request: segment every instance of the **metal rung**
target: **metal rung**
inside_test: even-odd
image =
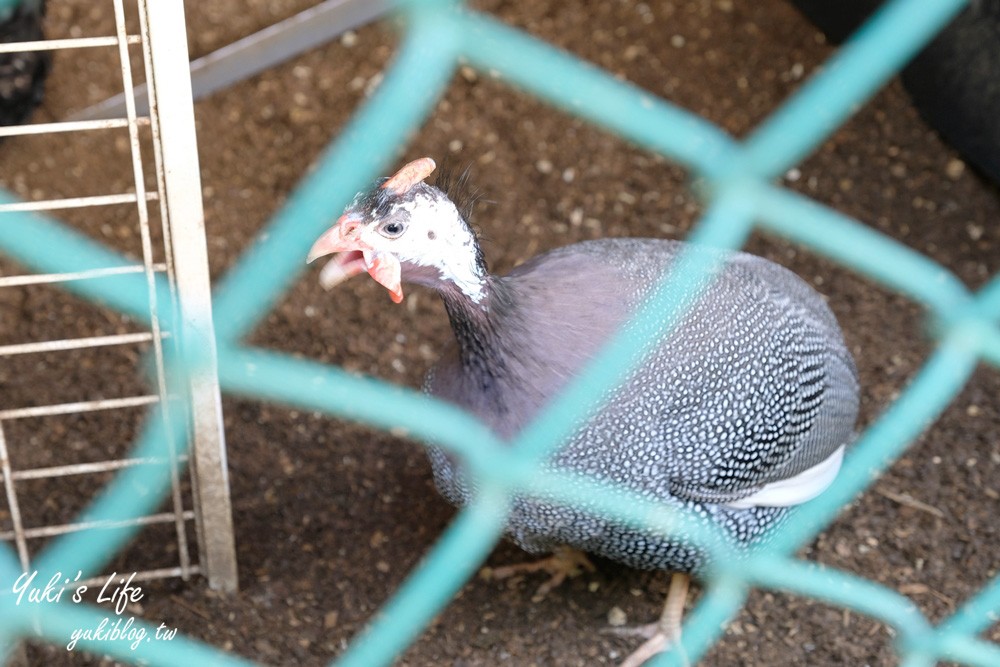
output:
[[[165,568],[141,571],[137,572],[133,575],[129,573],[133,582],[138,582],[173,577],[186,577],[192,575],[197,575],[202,573],[201,567],[197,565],[192,565],[185,568],[181,567]],[[107,582],[108,576],[103,577],[95,577],[77,582],[74,582],[74,586],[87,586],[93,588],[100,586]]]
[[[124,118],[110,118],[106,119],[56,122],[50,123],[39,123],[23,125],[0,126],[0,137],[24,135],[45,134],[64,132],[85,131],[128,127],[128,120]],[[147,116],[141,116],[136,119],[137,124],[141,126],[147,126],[151,123]]]
[[[5,204],[0,204],[0,213],[7,211],[28,211],[51,210],[122,204],[128,204],[137,202],[137,195],[133,193],[124,193],[122,194],[93,196],[24,202],[20,202]],[[148,191],[145,196],[147,201],[158,200],[158,194],[154,191]]]
[[[118,470],[138,465],[157,464],[169,464],[170,460],[153,458],[133,458],[125,459],[40,468],[11,472],[11,479],[15,481],[61,477],[82,474],[91,474]],[[187,454],[177,457],[177,462],[186,462],[188,458]]]
[[[0,356],[9,356],[13,355],[109,346],[151,342],[154,335],[150,332],[141,332],[138,333],[88,337],[83,338],[55,340],[29,343],[6,345],[0,346]],[[165,332],[161,334],[163,338],[169,337],[169,333]]]
[[[120,408],[136,407],[153,404],[159,402],[159,397],[155,395],[142,396],[58,404],[25,408],[20,408],[4,410],[0,410],[0,420],[4,420],[78,413]]]
[[[75,523],[26,529],[22,532],[26,539],[35,539],[94,529],[109,529],[135,525],[152,525],[166,523],[173,523],[176,519],[176,515],[172,513],[161,513],[120,521],[99,521]],[[9,541],[15,538],[14,530],[0,533],[0,541]],[[194,519],[194,511],[188,510],[182,513],[183,520],[189,521]]]
[[[0,53],[14,53],[32,51],[58,50],[76,48],[85,48],[115,46],[118,44],[118,37],[112,36],[102,37],[73,38],[31,41],[4,43],[0,45]],[[126,40],[128,44],[141,44],[141,37],[137,35],[129,35]]]
[[[142,264],[133,266],[113,267],[55,274],[31,274],[18,276],[0,277],[0,287],[8,287],[65,282],[88,279],[94,279],[118,275],[142,273],[146,270]],[[157,273],[166,272],[166,265],[162,263],[156,263],[152,265],[152,270]]]

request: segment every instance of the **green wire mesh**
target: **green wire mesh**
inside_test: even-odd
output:
[[[699,603],[686,620],[681,647],[656,659],[656,665],[678,665],[703,655],[744,602],[751,587],[767,587],[809,596],[876,618],[893,629],[902,665],[919,667],[944,659],[982,667],[1000,665],[1000,647],[977,636],[999,619],[1000,577],[994,578],[946,620],[933,626],[909,599],[872,581],[795,559],[793,555],[896,459],[962,388],[980,359],[1000,367],[1000,274],[974,294],[942,266],[857,222],[771,182],[804,158],[958,12],[966,0],[894,0],[878,13],[802,88],[742,143],[707,121],[453,0],[401,2],[406,21],[402,45],[382,84],[217,289],[215,304],[221,385],[225,391],[314,410],[384,428],[402,429],[414,438],[442,446],[464,462],[480,490],[368,628],[335,664],[365,667],[389,663],[406,648],[476,570],[499,539],[513,494],[543,494],[566,503],[588,503],[620,521],[669,534],[680,527],[716,556]],[[642,323],[618,334],[561,396],[508,447],[483,425],[452,406],[410,390],[306,360],[241,345],[241,339],[264,316],[301,271],[306,250],[355,193],[388,168],[406,138],[429,115],[460,61],[494,73],[531,93],[683,165],[705,183],[706,212],[689,238],[690,242],[739,248],[754,228],[766,229],[836,260],[917,301],[927,309],[937,348],[897,401],[859,438],[831,489],[798,510],[765,547],[738,559],[725,557],[731,547],[716,532],[673,510],[569,474],[542,473],[537,466],[571,432],[576,421],[639,363],[652,342],[636,332],[657,330],[646,322],[676,320],[687,306],[670,297],[708,285],[714,266],[693,255],[682,255],[635,319]],[[126,259],[55,221],[34,214],[8,212],[0,220],[0,249],[36,271],[77,271],[123,265]],[[16,606],[10,584],[22,573],[12,551],[0,547],[0,656],[25,636],[63,644],[73,628],[96,625],[106,613],[93,606],[70,604]],[[150,464],[123,470],[79,520],[112,522],[152,511],[168,489],[169,468]],[[69,571],[95,575],[136,532],[132,527],[74,533],[53,541],[32,566],[42,572]],[[180,635],[171,642],[122,643],[81,640],[77,646],[128,661],[156,664],[252,664]],[[76,283],[72,290],[137,318],[148,319],[149,290],[142,277],[120,276]],[[181,425],[188,416],[171,404],[168,415],[154,409],[136,446],[135,457],[166,459],[168,449],[163,420]],[[174,322],[180,345],[168,364],[177,387],[199,362],[197,351],[184,346],[183,322]]]

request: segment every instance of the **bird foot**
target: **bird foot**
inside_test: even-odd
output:
[[[666,630],[657,622],[649,625],[626,629],[616,628],[617,634],[646,637],[646,641],[620,663],[619,667],[640,667],[656,655],[666,650],[677,642],[680,638],[679,633],[675,635],[673,630]],[[683,664],[688,667],[689,663],[686,657],[682,655]]]
[[[656,655],[666,650],[680,640],[679,628],[665,628],[660,622],[637,626],[606,628],[603,633],[626,637],[641,637],[646,640],[640,647],[626,657],[619,667],[639,667]],[[682,655],[683,664],[687,667],[689,663],[686,657]]]
[[[606,633],[622,636],[641,636],[647,640],[622,662],[618,667],[639,667],[654,656],[679,643],[681,636],[681,622],[690,579],[684,574],[673,574],[664,610],[658,622],[640,626],[613,628],[605,629]],[[683,664],[688,667],[689,663],[686,655],[682,652],[681,656]]]
[[[555,550],[552,555],[534,562],[515,564],[496,568],[484,567],[480,572],[480,576],[487,580],[496,580],[508,578],[518,575],[543,571],[549,574],[550,578],[539,586],[532,598],[532,602],[539,602],[552,590],[561,584],[568,578],[572,578],[578,576],[584,572],[592,572],[597,571],[595,567],[583,552],[566,547],[562,547]]]

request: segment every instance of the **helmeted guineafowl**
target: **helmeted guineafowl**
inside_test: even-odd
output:
[[[791,507],[819,495],[833,481],[853,432],[858,408],[858,375],[835,318],[819,294],[793,273],[758,256],[705,248],[697,252],[722,253],[724,269],[671,333],[664,329],[652,354],[544,465],[619,484],[653,500],[691,510],[722,527],[740,544],[749,546],[783,518]],[[514,438],[574,376],[647,297],[685,244],[659,239],[606,239],[578,243],[538,255],[502,277],[490,274],[467,217],[445,192],[422,181],[434,170],[434,161],[423,157],[357,196],[334,226],[317,240],[308,259],[337,253],[322,270],[321,280],[327,287],[366,271],[401,302],[403,280],[431,287],[441,295],[455,335],[454,344],[429,374],[424,389],[475,414],[503,439]],[[548,553],[567,546],[641,568],[697,573],[706,565],[705,554],[680,537],[667,538],[632,529],[582,509],[554,505],[543,500],[519,498],[507,523],[507,536],[530,553]],[[431,448],[430,458],[437,487],[448,500],[462,506],[473,492],[456,462],[443,451]]]

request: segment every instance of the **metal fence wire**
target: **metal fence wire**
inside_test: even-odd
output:
[[[798,560],[793,554],[907,449],[919,432],[949,404],[980,360],[1000,367],[1000,274],[974,294],[942,266],[863,225],[771,182],[806,156],[963,7],[965,0],[894,0],[870,20],[813,78],[741,143],[707,121],[452,0],[399,2],[406,19],[402,45],[382,84],[217,289],[215,299],[220,380],[225,391],[306,408],[384,428],[401,427],[417,439],[442,446],[461,459],[481,490],[368,628],[335,664],[365,667],[389,662],[408,646],[478,567],[500,536],[512,495],[542,493],[570,504],[585,501],[621,521],[670,534],[681,527],[719,556],[704,581],[704,594],[685,624],[681,649],[658,657],[656,664],[675,665],[702,655],[743,603],[751,587],[767,587],[809,596],[876,618],[894,630],[901,663],[909,667],[929,665],[940,659],[984,667],[1000,665],[1000,647],[977,636],[999,619],[1000,575],[943,622],[933,626],[906,597],[866,579]],[[675,161],[705,182],[706,211],[689,241],[738,248],[755,228],[768,230],[841,262],[925,306],[937,347],[904,392],[859,438],[831,489],[798,510],[765,547],[741,559],[724,558],[726,547],[687,517],[637,497],[564,474],[540,473],[537,465],[571,432],[573,424],[642,359],[650,342],[636,332],[656,330],[646,322],[677,319],[683,306],[669,301],[672,290],[661,288],[634,318],[643,323],[620,333],[554,403],[512,443],[502,445],[487,428],[457,409],[410,390],[350,374],[334,367],[242,345],[241,338],[268,310],[302,269],[305,252],[356,191],[388,168],[407,136],[426,119],[460,61],[486,71]],[[7,212],[0,219],[0,249],[38,272],[122,266],[126,259],[52,220],[29,212]],[[63,644],[72,628],[97,624],[105,611],[77,604],[17,606],[10,594],[0,596],[0,653],[25,636]],[[169,466],[150,464],[125,468],[79,519],[118,522],[156,505],[169,488]],[[38,570],[95,573],[135,533],[136,526],[68,534],[53,542],[34,564]],[[196,641],[179,637],[170,642],[121,643],[81,640],[78,647],[128,661],[161,664],[251,664]],[[124,275],[66,287],[138,318],[148,318],[149,292],[141,277]],[[687,289],[709,284],[710,269],[688,255],[675,263],[663,280]],[[207,360],[198,346],[184,344],[168,361],[176,378],[202,369]],[[147,428],[136,445],[135,458],[164,459],[169,447],[160,428]],[[0,548],[0,579],[6,592],[22,571],[13,551]],[[173,322],[182,342],[198,336],[187,322]],[[188,416],[173,408],[165,418],[179,422]]]

